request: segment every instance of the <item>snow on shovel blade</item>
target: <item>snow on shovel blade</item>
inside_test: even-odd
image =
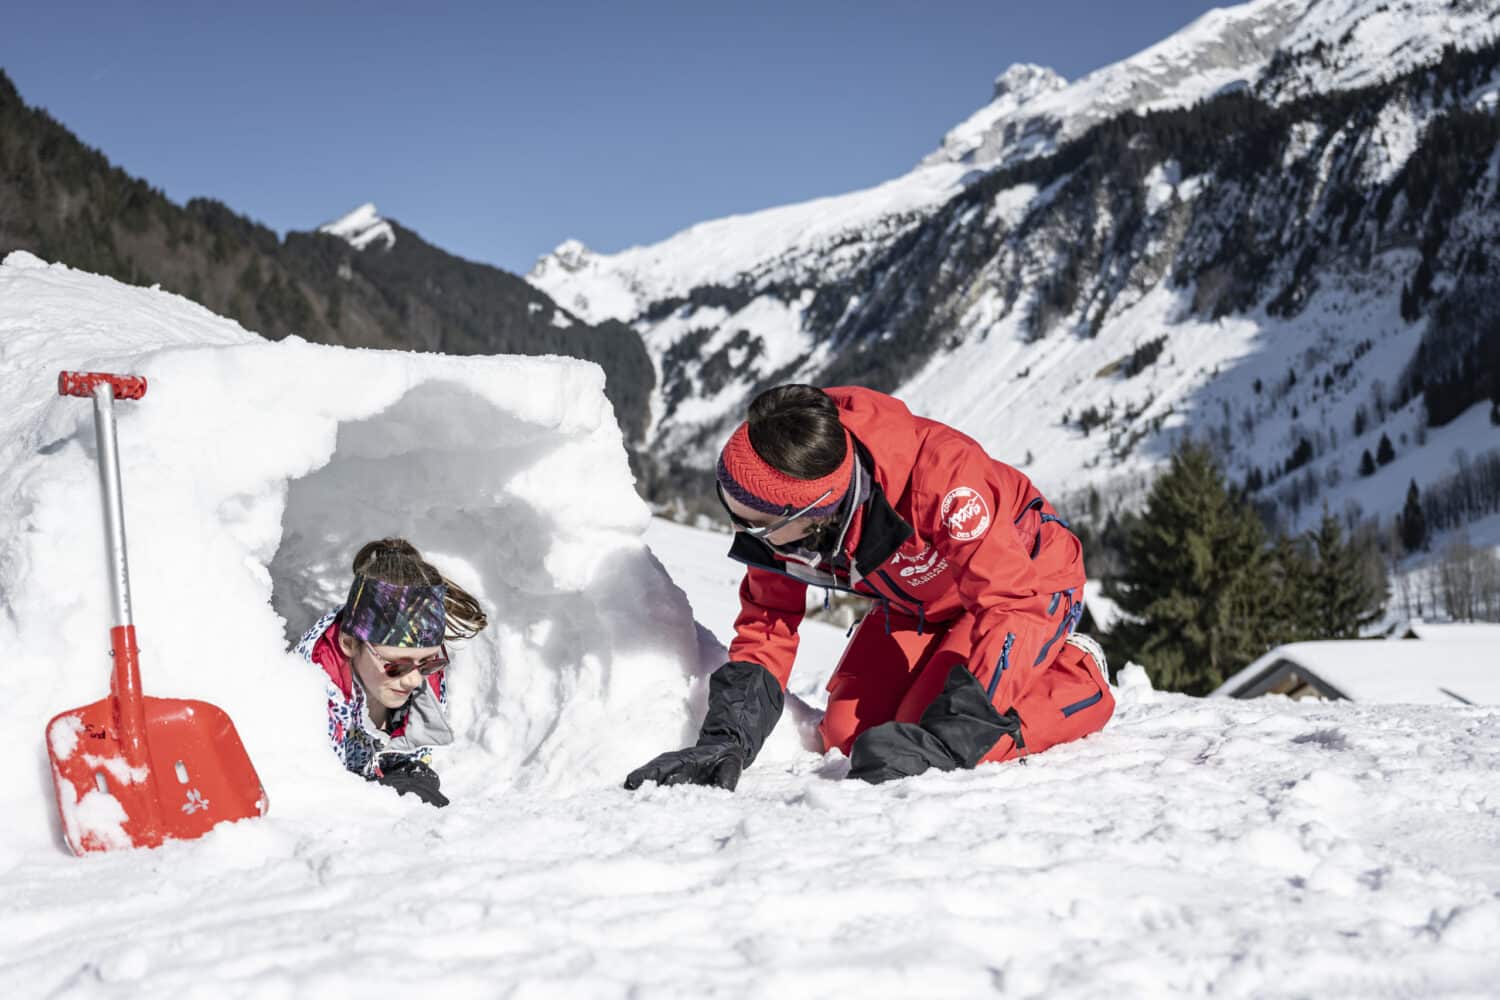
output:
[[[113,696],[54,717],[47,727],[47,741],[65,840],[74,854],[123,848],[159,846],[165,838],[187,839],[202,836],[218,823],[263,815],[268,804],[264,792],[229,716],[216,706],[195,700],[143,697],[146,763],[133,767]]]

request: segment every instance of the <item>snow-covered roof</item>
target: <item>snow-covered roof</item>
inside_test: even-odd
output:
[[[1419,639],[1430,641],[1486,641],[1500,645],[1500,623],[1482,622],[1426,622],[1415,619],[1409,622],[1402,635],[1409,632]]]
[[[1295,643],[1277,647],[1231,677],[1211,695],[1218,697],[1245,697],[1259,692],[1260,682],[1285,669],[1294,669],[1300,676],[1357,702],[1425,704],[1500,704],[1500,638],[1454,639],[1441,642],[1360,640],[1335,640]]]

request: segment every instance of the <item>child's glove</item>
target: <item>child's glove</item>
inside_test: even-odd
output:
[[[389,764],[382,762],[381,773],[376,779],[379,783],[395,788],[400,795],[413,794],[428,804],[441,808],[449,804],[449,799],[440,791],[440,779],[437,773],[418,759],[391,757]]]

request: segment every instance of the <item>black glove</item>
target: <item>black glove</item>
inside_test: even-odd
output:
[[[631,772],[625,780],[624,787],[633,791],[648,780],[664,785],[688,784],[709,785],[733,791],[736,787],[746,762],[744,754],[735,743],[718,743],[696,746],[660,754],[645,765]]]
[[[849,778],[861,779],[872,784],[918,775],[933,767],[946,772],[957,768],[972,769],[1005,736],[1013,740],[1018,750],[1025,747],[1020,718],[1013,707],[1002,714],[991,703],[978,682],[962,663],[952,666],[942,692],[924,712],[918,724],[887,722],[862,732],[851,748]]]
[[[627,775],[624,788],[635,790],[648,780],[667,785],[687,783],[710,785],[733,791],[743,769],[751,764],[781,715],[785,696],[777,679],[758,664],[732,660],[711,675],[707,712],[696,746],[664,753]]]
[[[379,783],[396,789],[400,795],[412,794],[428,804],[441,808],[449,805],[449,799],[441,793],[439,775],[420,760],[410,758],[391,758],[391,764],[382,763],[381,774],[375,778]]]

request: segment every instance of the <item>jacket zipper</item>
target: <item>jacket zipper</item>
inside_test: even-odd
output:
[[[894,594],[909,605],[915,608],[918,621],[917,635],[921,635],[925,625],[925,611],[924,602],[903,591],[894,581],[884,568],[879,568],[876,572]]]
[[[1008,669],[1010,652],[1015,640],[1015,634],[1007,632],[1000,659],[987,690],[987,698],[993,700],[999,682],[1004,672]]]

